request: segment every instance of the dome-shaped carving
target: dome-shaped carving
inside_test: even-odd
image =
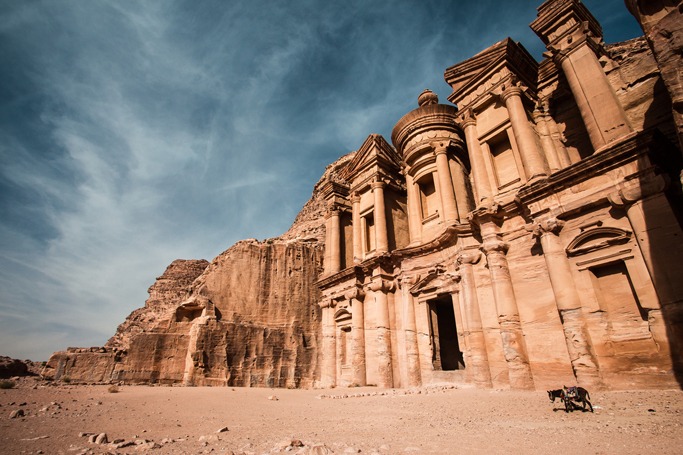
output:
[[[438,104],[438,95],[426,88],[418,97],[418,106],[423,106],[427,105]]]

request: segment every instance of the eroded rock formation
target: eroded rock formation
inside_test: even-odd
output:
[[[418,96],[418,107],[397,120],[390,142],[372,133],[357,150],[330,164],[289,231],[277,239],[241,241],[211,261],[175,261],[151,288],[146,306],[132,313],[104,348],[71,349],[52,356],[43,374],[54,379],[284,387],[375,385],[386,387],[409,387],[441,382],[469,382],[481,387],[544,389],[575,383],[593,388],[670,387],[683,383],[683,277],[679,264],[683,251],[681,167],[678,81],[680,1],[628,2],[643,22],[648,37],[610,45],[603,43],[601,25],[579,0],[546,0],[531,27],[548,49],[539,63],[520,44],[508,38],[445,70],[445,80],[453,89],[446,106],[428,89]]]
[[[320,195],[320,182],[289,230],[280,237],[260,242],[253,239],[239,242],[210,262],[203,260],[175,260],[148,290],[149,297],[144,306],[131,313],[104,347],[72,348],[53,354],[42,373],[45,378],[87,382],[139,382],[182,383],[190,385],[221,385],[287,387],[311,387],[317,375],[320,313],[316,283],[321,268],[324,239],[324,200]],[[352,152],[328,166],[321,181],[334,180],[340,168],[352,157]]]

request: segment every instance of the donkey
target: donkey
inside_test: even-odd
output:
[[[592,405],[589,400],[590,398],[589,392],[585,389],[581,387],[571,387],[567,388],[566,386],[561,389],[551,390],[547,391],[550,401],[554,402],[555,398],[558,398],[564,402],[565,406],[565,411],[566,413],[579,407],[575,403],[582,403],[582,410],[586,412],[586,405],[588,405],[590,412],[594,412]]]

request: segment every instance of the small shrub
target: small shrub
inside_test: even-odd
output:
[[[119,391],[119,389],[117,385],[110,385],[107,390],[108,390],[109,393],[118,393]]]
[[[17,384],[13,381],[9,380],[2,380],[4,381],[0,381],[0,389],[11,389],[15,387],[16,385]]]
[[[70,383],[71,381],[70,377],[66,376],[62,378],[62,382],[66,383]]]

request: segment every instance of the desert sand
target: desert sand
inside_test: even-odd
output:
[[[107,385],[50,384],[33,378],[22,378],[14,389],[0,390],[0,454],[125,454],[146,452],[165,454],[363,453],[396,454],[512,453],[539,454],[551,453],[638,454],[644,453],[679,454],[683,452],[683,394],[680,390],[616,391],[590,393],[595,413],[576,411],[566,414],[560,402],[550,403],[546,393],[436,386],[405,390],[379,389],[375,387],[317,390],[302,390],[213,387],[118,386],[118,392],[112,393]],[[89,442],[105,432],[108,443]],[[25,415],[12,417],[18,410]]]

